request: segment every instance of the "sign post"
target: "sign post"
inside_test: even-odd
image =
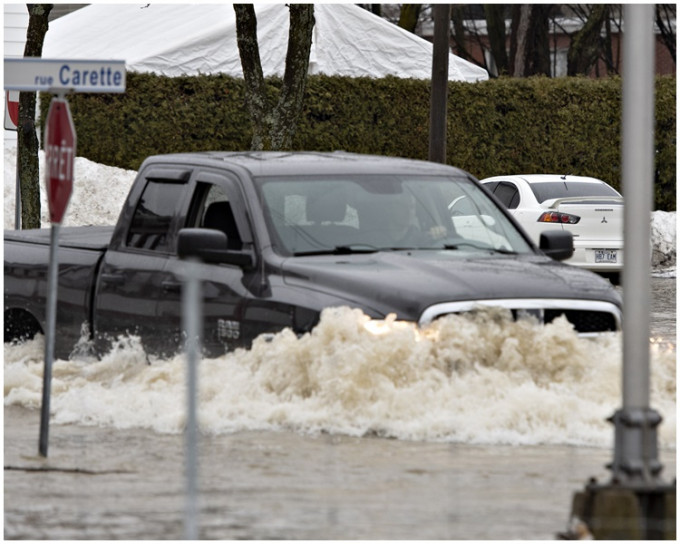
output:
[[[47,288],[45,357],[44,366],[39,445],[39,452],[42,456],[47,457],[48,443],[52,366],[54,355],[54,340],[56,325],[57,293],[58,283],[58,237],[61,224],[72,193],[76,142],[76,135],[68,104],[64,97],[54,97],[51,102],[48,114],[45,135],[45,183],[47,192],[51,225],[50,250],[50,257],[48,269]]]
[[[197,413],[198,391],[198,365],[201,348],[202,298],[199,276],[199,263],[193,258],[188,258],[186,262],[186,275],[182,298],[182,314],[183,328],[186,333],[187,386],[187,418],[185,434],[186,483],[185,514],[184,528],[186,540],[195,540],[199,539],[197,491],[198,487],[198,456],[197,445],[199,437]]]

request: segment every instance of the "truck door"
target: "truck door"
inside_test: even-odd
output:
[[[124,208],[110,247],[103,260],[97,282],[94,305],[94,335],[97,349],[101,352],[110,350],[111,342],[122,336],[139,335],[148,352],[166,354],[169,324],[159,312],[159,304],[175,286],[167,284],[164,270],[168,260],[173,253],[180,212],[190,198],[189,183],[192,173],[191,169],[176,167],[157,167],[151,169],[130,195],[129,204]]]
[[[253,338],[251,327],[244,323],[245,310],[253,295],[249,288],[253,280],[253,272],[245,271],[241,266],[226,264],[200,264],[200,277],[202,285],[204,322],[203,333],[203,348],[209,355],[218,356],[233,348],[248,345]],[[196,173],[192,200],[188,203],[183,226],[222,230],[227,236],[228,249],[238,250],[253,246],[252,232],[245,213],[244,200],[236,179],[227,173],[203,169]],[[181,292],[185,263],[174,256],[167,263],[164,275],[165,284],[177,286],[174,290],[166,292],[158,307],[158,316],[162,322],[171,325],[173,337],[181,335],[182,322]]]

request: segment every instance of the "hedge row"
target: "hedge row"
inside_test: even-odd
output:
[[[599,177],[620,190],[621,79],[601,79],[536,77],[526,79],[502,78],[474,84],[453,83],[449,85],[447,163],[463,168],[480,178],[503,173],[566,173]],[[136,170],[146,156],[151,154],[203,150],[248,150],[252,134],[245,106],[243,81],[222,75],[170,78],[146,74],[128,73],[126,94],[74,95],[69,98],[78,136],[78,154],[97,162]],[[311,76],[308,81],[305,104],[293,145],[296,150],[344,150],[424,159],[428,158],[430,86],[428,81],[387,78],[379,79]],[[656,162],[655,209],[676,210],[676,78],[659,76],[656,81]],[[271,95],[277,94],[281,80],[269,80]],[[46,114],[47,100],[41,101]]]

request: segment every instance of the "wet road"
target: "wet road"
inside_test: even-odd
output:
[[[651,281],[651,287],[652,291],[650,331],[651,336],[661,338],[666,341],[676,344],[676,312],[677,308],[676,283],[676,278],[653,277]]]
[[[208,539],[551,539],[566,528],[574,492],[582,490],[591,475],[608,482],[605,464],[613,459],[605,449],[551,446],[477,446],[335,436],[302,436],[292,433],[243,432],[232,435],[202,438],[200,462],[199,536]],[[16,407],[5,409],[5,539],[183,539],[183,438],[178,435],[156,435],[143,430],[117,430],[71,426],[59,427],[53,438],[48,462],[30,455],[37,450],[38,412]],[[661,451],[667,477],[675,476],[674,452]]]

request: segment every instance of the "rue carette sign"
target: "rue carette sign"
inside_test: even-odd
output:
[[[45,59],[37,58],[4,58],[4,86],[6,90],[60,92],[115,93],[125,92],[126,82],[125,61],[107,60],[71,60]]]

